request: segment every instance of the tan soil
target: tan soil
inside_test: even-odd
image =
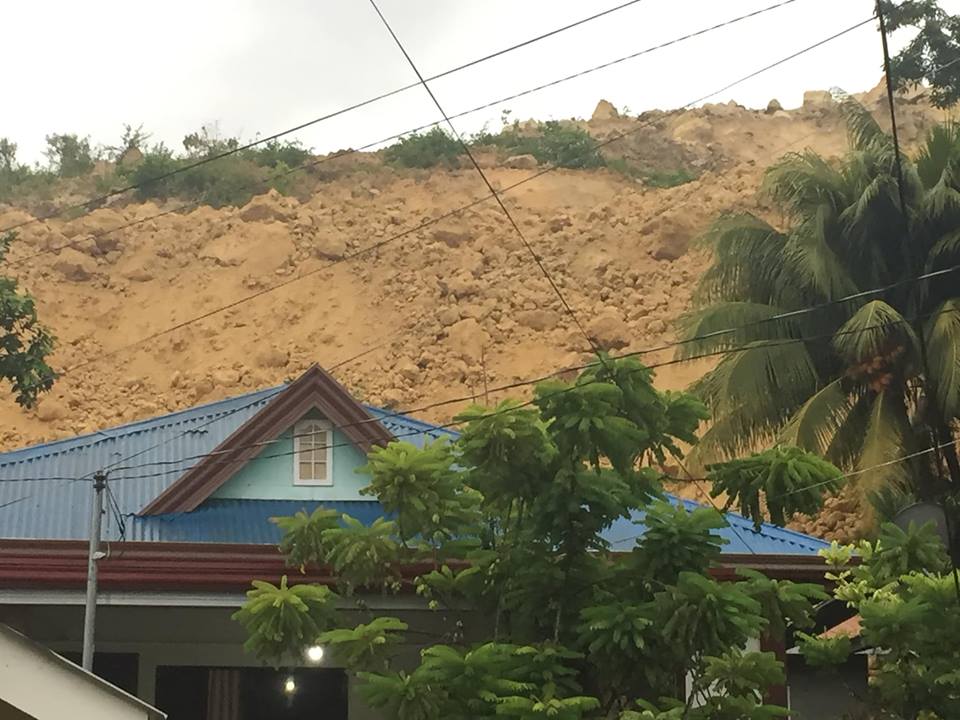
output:
[[[359,157],[301,201],[269,193],[242,209],[202,207],[186,215],[169,215],[93,241],[84,237],[166,209],[153,204],[116,204],[71,221],[55,220],[26,226],[9,256],[10,263],[74,238],[79,247],[37,256],[12,269],[38,300],[40,316],[60,338],[53,365],[70,370],[34,410],[22,410],[7,394],[0,402],[0,447],[7,449],[90,431],[283,382],[314,362],[328,367],[367,350],[373,350],[336,371],[336,376],[366,402],[404,409],[473,393],[482,402],[485,388],[538,376],[588,359],[587,346],[500,211],[489,201],[356,259],[331,265],[331,259],[360,250],[483,195],[481,180],[471,170],[396,171],[370,155]],[[599,117],[585,125],[598,139],[642,124],[650,126],[607,150],[639,164],[670,170],[682,165],[703,170],[699,180],[661,191],[607,170],[553,172],[511,191],[505,199],[524,233],[590,331],[616,351],[636,351],[672,340],[675,319],[688,307],[691,291],[707,260],[702,251],[689,249],[689,242],[722,211],[736,209],[769,212],[756,195],[763,168],[786,152],[809,148],[826,155],[840,154],[847,144],[838,107],[812,94],[803,108],[769,113],[729,104],[671,113],[651,112],[638,118]],[[132,348],[130,344],[203,313],[304,273],[313,273],[274,292]],[[919,98],[903,99],[901,123],[907,144],[914,143],[938,116]],[[661,388],[683,388],[711,366],[701,361],[660,368],[656,380]],[[491,179],[502,188],[529,176],[532,170],[503,168],[492,155],[484,157]],[[463,404],[415,413],[429,420],[448,421]],[[0,227],[27,217],[22,210],[0,206]],[[863,96],[870,109],[886,112],[879,89]],[[670,359],[668,351],[646,357],[647,363]]]

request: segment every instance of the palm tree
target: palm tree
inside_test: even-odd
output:
[[[916,282],[919,275],[960,265],[960,125],[936,126],[914,161],[903,158],[906,219],[900,208],[892,141],[864,108],[850,100],[844,102],[850,141],[849,153],[833,164],[811,151],[787,155],[767,171],[763,189],[784,215],[782,228],[751,214],[733,214],[718,219],[705,238],[713,250],[713,262],[699,283],[692,312],[684,320],[685,339],[743,325],[741,329],[681,345],[681,356],[731,350],[694,388],[712,409],[713,421],[699,445],[700,460],[724,458],[772,442],[792,444],[819,453],[845,469],[868,468],[920,451],[912,461],[892,463],[861,475],[867,490],[931,498],[944,488],[939,479],[960,479],[960,466],[952,443],[960,411],[960,271]],[[841,302],[842,298],[889,285],[889,290]],[[816,311],[779,316],[821,305]]]

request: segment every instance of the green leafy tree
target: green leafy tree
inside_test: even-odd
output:
[[[31,407],[40,395],[52,387],[56,374],[46,361],[54,348],[54,336],[39,321],[33,297],[19,288],[17,279],[0,276],[0,376],[10,383],[19,404],[25,407]],[[0,263],[2,263],[16,234],[11,232],[0,236]]]
[[[458,166],[458,159],[463,150],[458,140],[439,127],[435,127],[424,133],[414,133],[404,137],[384,150],[384,158],[389,163],[408,168],[428,168],[440,165],[452,168]]]
[[[723,459],[774,441],[803,448],[845,468],[876,468],[859,475],[866,489],[890,488],[899,496],[933,497],[946,470],[960,478],[960,464],[950,442],[960,409],[960,274],[947,274],[925,281],[913,281],[916,276],[960,265],[960,175],[960,128],[952,124],[936,127],[912,162],[904,157],[906,219],[900,211],[892,141],[862,107],[850,100],[845,103],[851,150],[837,162],[829,162],[812,151],[788,154],[767,171],[764,190],[785,219],[778,227],[752,214],[732,214],[719,219],[706,236],[714,258],[698,285],[694,311],[685,319],[685,338],[709,336],[682,346],[681,355],[730,350],[694,388],[712,411],[712,424],[697,447],[703,459]],[[843,303],[828,303],[859,292],[889,286],[890,290]],[[888,462],[919,451],[920,455],[908,462]],[[920,452],[935,445],[947,445],[940,453]],[[812,312],[790,313],[826,303]]]
[[[891,33],[904,28],[914,29],[915,34],[901,52],[891,59],[891,74],[899,86],[914,86],[924,83],[929,84],[931,100],[937,107],[946,108],[956,103],[960,96],[960,16],[947,14],[936,0],[901,0],[897,2],[882,0],[882,4],[887,17],[887,28]]]
[[[879,716],[893,720],[942,719],[957,717],[960,712],[960,607],[954,578],[946,571],[948,560],[932,524],[905,530],[886,524],[875,541],[862,541],[856,546],[834,546],[823,553],[832,569],[827,578],[836,584],[835,597],[851,606],[860,617],[860,637],[866,646],[875,650],[869,700]],[[852,648],[850,637],[821,638],[801,635],[800,649],[809,663],[828,667],[846,661]]]
[[[16,159],[18,145],[5,137],[0,139],[0,177],[10,177],[18,167]]]
[[[783,676],[773,656],[743,651],[748,640],[763,632],[810,624],[813,601],[824,597],[818,589],[752,576],[721,583],[709,574],[722,545],[715,532],[725,521],[714,508],[689,512],[663,502],[659,474],[644,463],[681,455],[680,443],[694,443],[696,427],[707,416],[702,405],[686,394],[657,392],[651,371],[633,361],[604,358],[573,381],[540,383],[529,408],[508,401],[493,409],[469,408],[460,418],[465,428],[456,443],[431,443],[422,448],[398,441],[369,453],[367,493],[379,499],[386,515],[369,526],[323,509],[274,520],[286,532],[281,547],[292,567],[329,567],[343,605],[352,599],[357,609],[328,616],[325,593],[318,613],[273,586],[256,585],[247,604],[235,615],[252,636],[248,646],[268,660],[299,656],[307,644],[324,643],[333,662],[356,671],[367,703],[396,720],[472,720],[503,716],[523,719],[646,718],[668,719],[771,718],[786,711],[763,703],[764,690]],[[393,593],[413,589],[453,630],[425,638],[423,629],[409,641],[422,646],[419,661],[404,660],[397,648],[411,629],[399,618],[369,610],[369,593]],[[629,552],[611,552],[602,534],[614,521],[641,517],[646,529]],[[300,623],[289,617],[290,609],[305,616]],[[694,691],[685,693],[687,677]]]
[[[52,169],[62,178],[72,178],[84,175],[91,171],[94,166],[94,160],[91,150],[90,141],[88,137],[81,138],[75,134],[53,134],[46,136],[47,147],[45,154]]]

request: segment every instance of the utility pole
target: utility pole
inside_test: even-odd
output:
[[[107,476],[105,472],[99,471],[93,475],[93,483],[94,495],[92,499],[92,508],[89,543],[85,608],[83,633],[82,662],[83,669],[92,672],[93,663],[95,623],[97,596],[97,562],[102,556],[100,549],[101,531],[104,506],[104,492],[107,486]]]

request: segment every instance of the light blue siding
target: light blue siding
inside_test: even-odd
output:
[[[339,431],[335,430],[333,434],[333,486],[310,486],[294,484],[294,474],[293,433],[292,429],[282,434],[279,441],[264,448],[255,458],[245,465],[210,496],[217,499],[271,500],[334,500],[338,501],[359,500],[371,500],[370,496],[361,495],[359,491],[369,483],[368,475],[355,472],[357,468],[366,463],[366,457]]]

